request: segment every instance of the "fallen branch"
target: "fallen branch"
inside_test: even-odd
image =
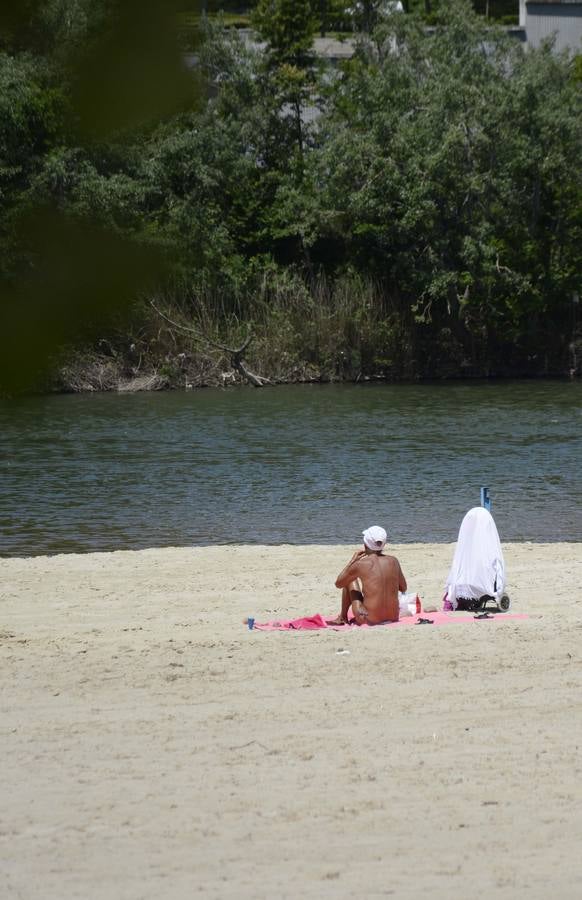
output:
[[[237,348],[228,347],[211,339],[196,329],[174,321],[157,307],[153,300],[149,300],[150,305],[159,316],[174,327],[192,335],[194,339],[216,349],[220,350],[230,355],[233,368],[248,382],[255,387],[262,387],[266,384],[272,384],[269,379],[252,372],[246,367],[243,361],[245,351],[251,343],[253,336],[252,327],[247,324],[247,335],[242,344]]]
[[[514,274],[512,270],[508,267],[500,264],[500,256],[498,253],[496,256],[496,269],[500,275],[502,271],[504,271],[510,274]]]
[[[155,374],[138,376],[130,380],[118,381],[117,391],[121,393],[133,393],[145,391],[162,390],[167,384],[167,379],[155,373]]]

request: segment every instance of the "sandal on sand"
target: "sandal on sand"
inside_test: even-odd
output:
[[[488,612],[485,612],[474,616],[474,619],[478,620],[485,619],[492,619],[495,617]]]
[[[419,617],[418,621],[416,623],[417,625],[424,624],[433,624],[433,620],[426,618]]]

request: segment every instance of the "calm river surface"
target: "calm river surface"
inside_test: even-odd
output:
[[[417,385],[306,386],[129,395],[52,396],[0,401],[0,552],[1,556],[218,543],[359,543],[362,528],[377,523],[387,528],[391,542],[454,541],[465,510],[479,503],[479,486],[487,484],[502,540],[582,541],[582,383],[520,382]]]

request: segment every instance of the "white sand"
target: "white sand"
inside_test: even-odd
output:
[[[0,834],[0,896],[25,900],[141,900],[175,898],[345,898],[579,898],[582,894],[582,668],[582,544],[505,545],[512,610],[529,614],[529,619],[424,627],[300,633],[251,633],[240,622],[249,613],[260,619],[337,611],[338,595],[332,583],[353,547],[246,547],[155,550],[0,561],[0,651],[2,684]],[[438,603],[452,554],[451,545],[408,545],[396,549],[410,584],[429,602]]]

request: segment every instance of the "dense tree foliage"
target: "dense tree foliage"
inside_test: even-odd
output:
[[[236,343],[252,322],[255,337],[249,351],[252,363],[274,378],[412,377],[563,372],[577,368],[580,351],[576,296],[582,293],[582,99],[575,61],[546,47],[526,52],[500,29],[486,28],[463,2],[442,3],[429,32],[414,15],[381,15],[352,59],[335,68],[313,58],[310,44],[318,26],[315,3],[259,0],[254,21],[266,48],[252,46],[218,24],[207,21],[197,69],[208,85],[208,100],[188,103],[174,116],[83,136],[75,123],[75,71],[59,53],[24,50],[14,28],[0,56],[0,265],[6,282],[28,258],[18,242],[17,217],[28,207],[47,203],[72,223],[86,223],[166,256],[170,271],[156,289],[156,306],[184,328],[165,326],[147,304],[137,305],[124,329],[107,333],[108,345],[133,372],[136,352],[172,382],[208,383],[229,361],[218,353],[210,366],[207,340]],[[96,27],[82,0],[53,0],[52,10],[69,9],[70,17],[54,16],[52,28],[68,26],[71,46]],[[187,336],[192,326],[203,341]]]
[[[580,96],[567,61],[554,55],[548,47],[525,54],[509,37],[485,32],[478,20],[468,18],[462,7],[450,11],[434,35],[428,36],[403,20],[398,28],[387,28],[378,39],[378,54],[358,58],[336,92],[317,161],[319,171],[328,172],[322,203],[335,227],[329,231],[358,266],[377,273],[385,282],[387,291],[405,299],[419,323],[428,324],[440,343],[446,337],[448,349],[459,359],[476,343],[495,367],[508,351],[522,362],[559,349],[572,315],[572,294],[579,289],[582,270],[581,172],[575,161],[581,145]]]

